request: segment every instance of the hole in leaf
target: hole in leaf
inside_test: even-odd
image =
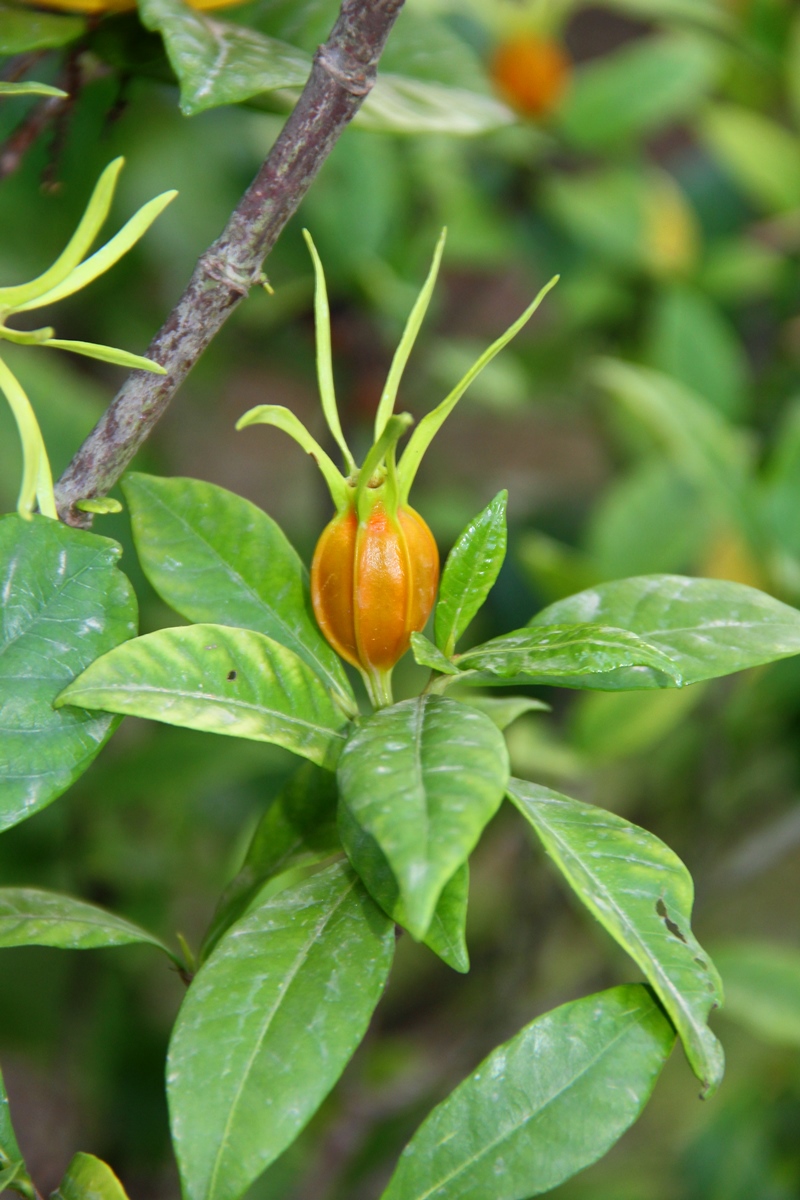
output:
[[[234,668],[227,674],[227,680],[230,681],[235,680],[237,676],[237,672]]]

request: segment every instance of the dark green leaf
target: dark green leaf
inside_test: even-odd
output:
[[[81,17],[72,15],[48,13],[11,5],[0,5],[0,55],[14,55],[32,51],[52,49],[65,45],[81,36],[86,29],[86,21]]]
[[[0,888],[0,948],[28,945],[39,945],[69,949],[87,949],[148,942],[174,957],[160,940],[142,928],[101,908],[65,895],[32,888]]]
[[[291,868],[323,858],[341,848],[336,821],[337,788],[334,774],[307,762],[300,767],[273,801],[257,825],[241,869],[222,895],[203,944],[202,957],[206,958],[221,936],[247,909],[267,880]]]
[[[639,635],[649,644],[665,652],[680,670],[684,684],[699,682],[800,653],[800,612],[753,588],[733,582],[668,575],[648,575],[602,584],[549,606],[532,619],[533,626],[565,622],[585,622],[612,623]],[[618,687],[632,689],[659,686],[656,673],[646,666],[618,672]]]
[[[664,650],[623,628],[613,627],[610,621],[603,624],[557,622],[547,625],[537,620],[536,627],[501,636],[470,650],[456,659],[464,682],[498,686],[513,684],[551,684],[566,687],[616,689],[619,668],[648,671],[648,678],[661,681],[648,686],[679,686],[682,681],[679,667]]]
[[[178,0],[140,0],[139,9],[145,28],[159,31],[164,39],[167,56],[181,84],[181,109],[187,115],[193,115],[213,107],[240,102],[265,92],[304,85],[312,65],[307,56],[293,46],[267,37],[246,26],[219,20]]]
[[[725,1068],[722,1048],[706,1023],[710,1012],[722,1003],[722,984],[715,967],[694,937],[690,925],[694,891],[690,874],[678,857],[657,837],[609,812],[515,778],[509,785],[510,797],[535,830],[545,849],[579,898],[621,946],[626,949],[654,987],[682,1038],[688,1059],[708,1095],[719,1086]]]
[[[100,1159],[88,1153],[77,1153],[71,1161],[59,1186],[52,1195],[52,1200],[128,1200],[124,1188],[110,1167]]]
[[[447,675],[459,675],[459,669],[423,634],[415,632],[411,636],[411,647],[414,658],[418,664]]]
[[[495,1051],[427,1118],[405,1150],[382,1200],[521,1200],[547,1192],[602,1156],[640,1115],[674,1043],[674,1031],[645,987],[631,984],[567,1003],[535,1020]]]
[[[469,957],[466,941],[466,923],[469,888],[469,865],[465,861],[445,886],[440,896],[432,920],[423,942],[448,965],[460,973],[467,973],[469,969]]]
[[[116,543],[43,517],[27,521],[14,514],[0,518],[0,594],[2,598],[2,630],[0,634],[0,722],[4,749],[0,763],[0,829],[8,828],[45,807],[85,771],[118,723],[113,717],[75,711],[54,711],[52,705],[59,692],[94,660],[136,632],[136,602],[130,584],[116,565],[122,552]]]
[[[604,147],[617,141],[643,135],[691,111],[714,83],[720,55],[717,46],[708,39],[675,35],[656,38],[636,39],[611,56],[605,55],[579,68],[559,113],[562,131],[573,144],[583,148]]]
[[[766,1041],[789,1046],[800,1046],[800,952],[795,946],[753,942],[728,942],[715,949],[715,958],[725,986],[726,1014]]]
[[[445,656],[451,656],[457,642],[485,601],[496,580],[505,558],[507,543],[506,513],[508,493],[504,489],[471,521],[460,535],[449,554],[442,575],[435,613],[435,643]]]
[[[164,601],[187,620],[242,626],[267,635],[293,651],[312,667],[349,710],[356,711],[353,695],[340,660],[322,636],[312,615],[305,567],[277,524],[263,511],[245,499],[215,485],[187,478],[162,478],[136,473],[126,475],[122,486],[130,509],[137,551],[148,579]]]
[[[371,888],[369,863],[371,842],[377,844],[397,882],[411,934],[421,940],[426,934],[443,888],[472,851],[482,831],[501,803],[509,768],[505,742],[493,722],[480,711],[446,698],[428,695],[384,709],[358,723],[340,758],[338,773],[340,796],[340,832],[349,856]]]
[[[129,642],[97,661],[60,695],[56,704],[98,709],[149,718],[184,727],[278,744],[332,770],[345,740],[343,727],[347,722],[315,672],[292,651],[260,633],[220,625],[200,624],[161,630]]]
[[[385,983],[393,955],[394,926],[374,904],[348,866],[336,865],[252,908],[220,942],[191,985],[176,1024],[169,1053],[168,1084],[173,1135],[187,1200],[236,1200],[297,1135],[331,1089],[364,1034]]]

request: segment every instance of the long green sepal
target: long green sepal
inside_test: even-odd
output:
[[[358,475],[355,500],[357,510],[359,509],[361,498],[369,484],[375,472],[389,453],[393,451],[398,440],[413,423],[413,417],[408,413],[396,415],[390,418],[381,435],[371,448]]]
[[[23,451],[23,475],[18,502],[18,512],[24,519],[30,519],[37,501],[42,514],[53,519],[57,518],[51,473],[40,429],[30,402],[24,390],[4,361],[0,358],[0,386],[8,401],[18,429]]]
[[[131,369],[141,369],[157,375],[166,375],[167,371],[163,366],[151,360],[124,350],[93,343],[53,338],[51,337],[41,344],[54,348],[73,352],[83,356],[125,367]]]
[[[266,424],[280,429],[294,439],[316,462],[325,479],[335,506],[339,512],[348,507],[348,489],[347,482],[330,457],[304,427],[295,414],[283,406],[271,405],[259,405],[248,411],[237,422],[235,427],[238,431],[253,424]]]
[[[555,275],[540,291],[532,303],[511,327],[485,351],[446,398],[419,422],[398,465],[398,476],[400,492],[400,503],[405,504],[421,461],[433,438],[468,387],[488,364],[513,338],[525,325],[560,277]]]
[[[344,437],[337,407],[333,377],[329,304],[323,266],[308,229],[304,229],[303,234],[313,261],[315,276],[315,312],[317,371],[322,406],[326,421],[333,437],[342,452],[348,472],[352,474],[356,472],[356,463]]]
[[[178,193],[174,190],[159,195],[143,206],[125,225],[122,229],[94,254],[72,270],[61,282],[46,292],[22,304],[14,304],[15,311],[22,312],[54,303],[76,292],[110,269],[144,234],[155,220]]]
[[[12,329],[4,325],[0,325],[0,338],[18,345],[40,345],[53,337],[55,330],[51,327],[44,327],[29,331],[23,331]]]
[[[395,353],[379,404],[375,420],[375,440],[379,439],[393,411],[400,382],[429,305],[435,285],[444,249],[447,232],[446,226],[442,231],[438,240],[428,275],[410,314],[400,342]]]
[[[109,213],[119,174],[124,164],[124,158],[118,157],[107,166],[98,180],[83,216],[72,237],[60,256],[43,274],[26,284],[0,289],[0,307],[12,308],[31,301],[47,293],[64,281],[83,259],[97,236]]]
[[[58,88],[35,81],[14,82],[0,82],[0,97],[22,95],[36,95],[49,97],[66,98],[68,93]]]

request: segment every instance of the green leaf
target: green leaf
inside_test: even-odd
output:
[[[165,479],[131,472],[125,476],[122,487],[130,509],[135,543],[144,571],[158,594],[177,612],[190,621],[223,623],[249,628],[273,638],[302,658],[336,695],[347,711],[355,712],[355,701],[339,658],[323,638],[311,613],[307,574],[300,559],[277,524],[259,508],[243,498],[213,484],[185,478]]]
[[[375,841],[396,879],[411,934],[419,940],[425,936],[443,888],[474,848],[485,825],[501,803],[509,768],[505,742],[495,725],[482,712],[447,698],[427,695],[383,709],[358,723],[340,758],[338,770],[340,797],[340,830],[347,853],[369,886],[369,841]]]
[[[469,887],[469,864],[464,862],[443,888],[423,943],[432,950],[449,966],[460,973],[468,973],[470,964],[466,940],[466,922]]]
[[[337,789],[334,775],[310,763],[304,763],[272,802],[255,829],[242,867],[223,893],[203,942],[201,957],[206,958],[223,934],[248,908],[266,882],[293,867],[318,860],[341,849],[336,820]]]
[[[0,517],[0,594],[3,600],[0,640],[0,723],[3,728],[3,753],[0,763],[0,829],[8,828],[43,808],[69,787],[92,762],[118,722],[110,716],[74,711],[54,711],[52,704],[59,692],[99,656],[135,633],[137,612],[134,594],[126,577],[116,568],[121,552],[117,543],[40,516],[28,522],[15,515]]]
[[[164,40],[167,55],[181,85],[181,110],[189,116],[217,106],[241,102],[264,92],[304,85],[311,69],[311,62],[307,55],[288,44],[266,36],[246,26],[218,20],[185,4],[180,0],[140,0],[139,9],[143,23],[148,30],[160,32]]]
[[[434,623],[436,644],[446,657],[451,655],[457,642],[485,601],[496,580],[505,558],[507,543],[506,513],[508,493],[503,489],[463,530],[449,554],[441,578]]]
[[[415,661],[420,665],[447,675],[459,675],[459,669],[426,637],[422,633],[414,632],[411,636],[411,647]]]
[[[789,1046],[800,1046],[800,951],[794,946],[754,942],[727,942],[716,948],[714,957],[724,982],[726,999],[725,1014],[768,1042]]]
[[[495,97],[464,89],[451,87],[438,83],[382,71],[353,121],[356,127],[377,132],[404,134],[440,133],[458,136],[475,136],[512,124],[516,119],[512,111]]]
[[[720,58],[720,48],[709,39],[690,36],[669,35],[635,40],[612,55],[605,55],[578,69],[558,114],[558,120],[564,136],[581,149],[605,148],[621,140],[643,136],[694,110],[698,102],[714,85]]]
[[[86,22],[81,16],[49,13],[6,4],[0,6],[0,55],[9,56],[39,50],[54,49],[78,39],[85,32]]]
[[[30,945],[37,945],[79,950],[142,943],[157,946],[174,959],[172,952],[156,937],[137,925],[96,906],[65,895],[37,888],[0,888],[0,948]]]
[[[187,1200],[236,1200],[297,1135],[333,1086],[363,1036],[386,981],[394,950],[394,930],[347,865],[338,864],[252,908],[218,945],[193,982],[179,1014],[169,1051],[168,1086],[173,1136]]]
[[[0,96],[35,95],[51,97],[65,97],[69,94],[60,89],[46,84],[33,81],[27,81],[16,83],[0,82]]]
[[[99,1158],[87,1153],[77,1153],[71,1161],[59,1186],[52,1194],[52,1200],[128,1200],[124,1188],[111,1168]]]
[[[755,589],[733,582],[668,575],[649,575],[605,583],[551,605],[533,617],[532,626],[571,622],[613,623],[636,634],[668,655],[680,672],[684,685],[717,677],[800,653],[800,612]],[[652,669],[644,667],[619,673],[618,687],[634,688],[658,686]]]
[[[691,876],[679,858],[659,838],[605,810],[579,802],[534,784],[512,779],[508,794],[534,829],[547,852],[578,897],[639,966],[659,996],[682,1039],[688,1059],[708,1095],[718,1087],[725,1068],[722,1048],[706,1023],[710,1012],[722,1004],[722,983],[716,969],[695,938],[690,926],[694,892]]]
[[[711,151],[727,169],[748,197],[764,210],[777,213],[790,211],[800,206],[800,141],[797,136],[758,112],[732,104],[715,103],[706,107],[700,117],[699,132]]]
[[[536,617],[536,626],[493,639],[458,656],[457,663],[463,672],[461,681],[480,685],[543,684],[578,688],[587,687],[613,690],[626,684],[619,682],[619,669],[648,670],[648,686],[681,686],[682,680],[680,668],[672,657],[661,648],[623,627],[586,623],[580,624],[564,621],[547,625]]]
[[[12,1124],[8,1099],[1,1071],[0,1073],[0,1192],[14,1184],[14,1190],[18,1191],[29,1200],[34,1200],[37,1195],[27,1172]]]
[[[162,376],[167,374],[166,369],[152,360],[118,348],[80,341],[60,339],[50,337],[42,344],[55,348],[72,352],[86,357],[124,367],[128,369],[138,369]]]
[[[551,706],[543,701],[528,697],[501,697],[485,696],[478,694],[470,694],[467,703],[485,713],[500,730],[504,730],[521,716],[530,712],[551,712]]]
[[[646,988],[634,985],[615,988],[562,1005],[525,1026],[513,1039],[495,1049],[465,1081],[429,1115],[405,1150],[381,1200],[522,1200],[548,1191],[604,1155],[641,1113],[675,1041],[673,1030]]]
[[[164,629],[133,640],[104,655],[58,696],[56,704],[128,714],[189,728],[275,743],[332,770],[346,738],[342,730],[346,720],[315,673],[298,656],[270,638],[250,630],[210,624]]]

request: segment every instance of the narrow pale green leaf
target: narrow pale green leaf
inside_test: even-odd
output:
[[[442,574],[434,621],[436,646],[448,657],[452,654],[457,642],[485,601],[496,580],[505,558],[507,543],[506,513],[508,493],[504,489],[463,530],[449,554]]]
[[[8,402],[18,430],[23,454],[23,472],[17,506],[19,515],[24,519],[29,520],[38,501],[42,515],[53,520],[57,519],[51,469],[37,419],[26,393],[4,361],[0,358],[0,387]]]
[[[80,1152],[73,1157],[59,1186],[52,1194],[52,1200],[127,1200],[127,1196],[121,1183],[110,1167],[100,1159],[90,1154]]]
[[[243,498],[213,484],[185,478],[164,479],[130,472],[121,484],[131,513],[134,538],[140,561],[151,584],[168,605],[189,621],[228,624],[248,628],[267,635],[296,653],[319,675],[349,714],[356,711],[355,700],[339,658],[323,639],[311,612],[307,573],[300,559],[277,524],[259,508]]]
[[[356,127],[377,132],[404,134],[440,133],[458,136],[476,136],[513,123],[516,119],[514,113],[495,97],[466,89],[447,86],[439,83],[383,71],[353,121]]]
[[[69,787],[92,762],[118,722],[112,716],[52,708],[56,695],[98,657],[136,632],[136,600],[127,578],[116,568],[122,549],[114,542],[39,516],[28,523],[15,515],[0,518],[0,594],[4,598],[0,620],[0,725],[3,729],[3,753],[0,759],[0,829],[10,827],[43,808]]]
[[[0,1071],[0,1171],[9,1173],[9,1177],[4,1185],[0,1174],[0,1191],[14,1182],[16,1189],[30,1200],[34,1200],[35,1193],[30,1178],[27,1173],[12,1123],[9,1102],[2,1074]]]
[[[86,949],[144,943],[156,946],[173,958],[173,954],[158,938],[131,922],[96,906],[65,895],[37,888],[0,888],[0,948],[29,945],[38,945],[68,949]]]
[[[163,193],[147,203],[106,244],[77,266],[60,282],[44,293],[37,294],[35,298],[15,305],[15,312],[22,312],[52,304],[80,290],[106,272],[137,243],[160,214],[176,196],[175,190]]]
[[[421,940],[427,932],[443,888],[477,843],[483,828],[499,807],[508,775],[508,758],[504,740],[495,725],[480,711],[447,698],[427,695],[383,709],[358,723],[339,761],[340,830],[347,853],[370,887],[370,842],[376,843],[395,877],[411,934]]]
[[[28,283],[0,289],[0,305],[12,309],[47,293],[64,281],[79,264],[91,247],[108,215],[124,159],[119,156],[109,164],[100,175],[86,209],[74,233],[65,248],[53,264],[42,274]]]
[[[311,60],[305,53],[286,43],[266,36],[247,26],[219,20],[178,0],[140,0],[139,9],[145,27],[161,33],[169,60],[181,85],[181,109],[187,115],[193,115],[213,107],[241,102],[261,93],[304,85],[311,69]]]
[[[0,82],[0,99],[4,96],[31,95],[36,95],[50,97],[65,97],[69,94],[61,89],[45,84],[34,81],[26,81],[16,83]]]
[[[299,1133],[335,1083],[364,1034],[385,983],[393,956],[394,930],[391,921],[378,909],[348,866],[339,863],[253,907],[220,942],[193,982],[178,1016],[169,1052],[168,1087],[173,1136],[187,1200],[236,1200]]]
[[[717,677],[800,653],[800,612],[762,592],[734,582],[669,575],[649,575],[603,583],[549,606],[532,618],[531,627],[570,622],[612,623],[632,632],[670,657],[686,685]],[[654,670],[646,666],[617,673],[616,687],[628,689],[659,686]]]
[[[694,893],[691,876],[679,858],[653,834],[595,806],[584,804],[540,786],[512,778],[508,794],[532,826],[546,850],[580,900],[640,967],[658,994],[683,1041],[688,1060],[708,1095],[717,1089],[724,1073],[724,1051],[707,1024],[709,1013],[723,1002],[722,982],[712,962],[693,935],[690,924]]]
[[[428,1116],[405,1150],[381,1200],[523,1200],[547,1192],[604,1155],[641,1114],[674,1043],[674,1031],[645,987],[631,984],[562,1005],[525,1026],[513,1039],[494,1050],[467,1079]]]
[[[197,625],[163,629],[125,643],[98,660],[60,694],[55,704],[134,715],[194,729],[274,743],[333,770],[344,742],[346,719],[316,674],[294,652],[258,632],[212,624]]]
[[[445,227],[438,240],[429,273],[410,313],[399,344],[393,358],[389,373],[381,396],[375,418],[374,433],[375,442],[379,439],[393,411],[400,383],[406,366],[431,300],[443,254],[447,231]]]
[[[86,342],[53,338],[49,338],[43,344],[51,347],[76,353],[89,358],[122,366],[128,369],[138,369],[158,375],[167,375],[166,369],[152,360],[121,349]]]
[[[266,882],[291,868],[323,858],[341,849],[336,820],[337,788],[334,774],[306,762],[299,768],[272,802],[255,829],[242,867],[223,893],[203,942],[201,957],[206,958],[226,930],[243,915]]]
[[[335,394],[331,345],[330,312],[324,270],[318,253],[308,230],[304,229],[303,235],[312,258],[315,276],[315,296],[314,300],[317,374],[322,408],[329,430],[341,451],[349,474],[356,473],[356,464],[347,444],[341,426]]]
[[[726,942],[715,948],[715,961],[724,981],[726,1004],[725,1013],[759,1037],[769,1042],[787,1046],[800,1046],[800,950],[795,946],[761,942]]]
[[[459,675],[459,669],[426,637],[422,633],[414,632],[411,636],[411,647],[415,661],[420,665],[447,675]]]
[[[47,13],[10,4],[1,4],[0,9],[0,56],[10,56],[40,50],[55,49],[76,40],[86,31],[86,21],[78,15]]]
[[[485,713],[500,730],[504,730],[520,717],[531,712],[551,712],[551,706],[543,701],[528,697],[501,697],[485,696],[478,694],[470,694],[466,702]]]
[[[527,323],[548,293],[560,278],[556,275],[540,291],[531,304],[503,335],[499,338],[484,352],[451,392],[437,407],[422,418],[411,437],[398,466],[398,475],[401,503],[405,503],[422,459],[433,438],[469,386],[481,372]]]
[[[271,405],[259,405],[245,413],[236,423],[237,430],[256,424],[270,425],[280,429],[295,440],[316,462],[328,486],[335,507],[341,511],[348,505],[348,490],[346,480],[330,457],[307,431],[295,414],[283,406]]]
[[[615,690],[619,685],[619,669],[647,670],[647,686],[680,686],[682,682],[680,668],[672,657],[657,645],[622,627],[601,624],[560,622],[546,625],[537,620],[535,626],[493,639],[468,651],[456,659],[463,682],[487,686],[505,686],[511,684],[550,684],[564,687]]]

